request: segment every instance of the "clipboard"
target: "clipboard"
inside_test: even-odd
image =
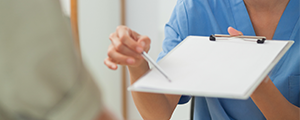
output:
[[[196,36],[189,36],[178,45],[157,63],[169,76],[172,82],[169,82],[157,69],[153,68],[151,69],[137,81],[127,89],[131,91],[172,94],[198,96],[241,99],[247,99],[262,81],[265,77],[277,63],[292,45],[295,41],[266,40],[262,43],[258,43],[256,39],[240,38],[235,37],[225,38],[218,38],[212,41],[210,37]]]

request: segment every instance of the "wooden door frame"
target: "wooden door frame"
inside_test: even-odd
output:
[[[122,66],[121,75],[122,73],[122,112],[124,120],[127,120],[128,119],[127,104],[128,104],[127,101],[127,71],[126,66]],[[121,5],[121,25],[126,25],[126,0],[122,0],[120,1]]]
[[[80,52],[81,54],[80,47],[79,35],[78,24],[78,4],[77,0],[70,0],[71,11],[70,16],[72,30],[75,47],[76,47],[80,55]]]

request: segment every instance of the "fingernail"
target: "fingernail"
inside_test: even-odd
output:
[[[239,36],[242,36],[243,35],[242,32],[239,31]]]
[[[142,42],[140,43],[143,48],[145,46],[145,42],[144,41],[140,41]]]
[[[230,29],[229,33],[232,35],[237,36],[241,35],[240,34],[240,32],[234,29]]]
[[[143,52],[143,49],[141,47],[137,47],[136,49],[138,53],[139,51],[139,53]]]
[[[132,64],[136,61],[135,60],[130,58],[131,59],[127,59],[127,63]]]
[[[112,67],[114,70],[117,66],[116,65],[112,65]]]

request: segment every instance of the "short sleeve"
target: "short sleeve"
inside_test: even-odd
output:
[[[169,21],[165,26],[165,38],[163,42],[163,51],[160,53],[158,58],[157,61],[161,60],[164,56],[168,53],[181,42],[188,36],[188,31],[189,33],[188,26],[188,18],[186,9],[184,1],[180,0],[179,0],[176,5]],[[179,104],[183,104],[188,102],[189,101],[191,97],[189,96],[185,96],[183,95],[180,100],[179,103]]]
[[[179,104],[184,104],[188,102],[189,102],[189,101],[191,98],[191,96],[188,96],[182,95],[178,103]]]
[[[163,42],[163,47],[162,45],[163,50],[159,55],[157,61],[161,60],[163,57],[175,47],[184,39],[188,36],[188,23],[185,5],[184,1],[180,0],[179,0],[176,5],[169,21],[165,26],[165,38]]]

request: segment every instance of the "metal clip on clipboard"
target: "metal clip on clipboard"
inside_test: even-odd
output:
[[[216,41],[216,37],[229,37],[244,38],[253,39],[257,39],[256,43],[257,42],[259,44],[263,44],[265,42],[266,38],[265,36],[238,36],[224,35],[210,35],[209,39],[211,40],[209,41]]]

